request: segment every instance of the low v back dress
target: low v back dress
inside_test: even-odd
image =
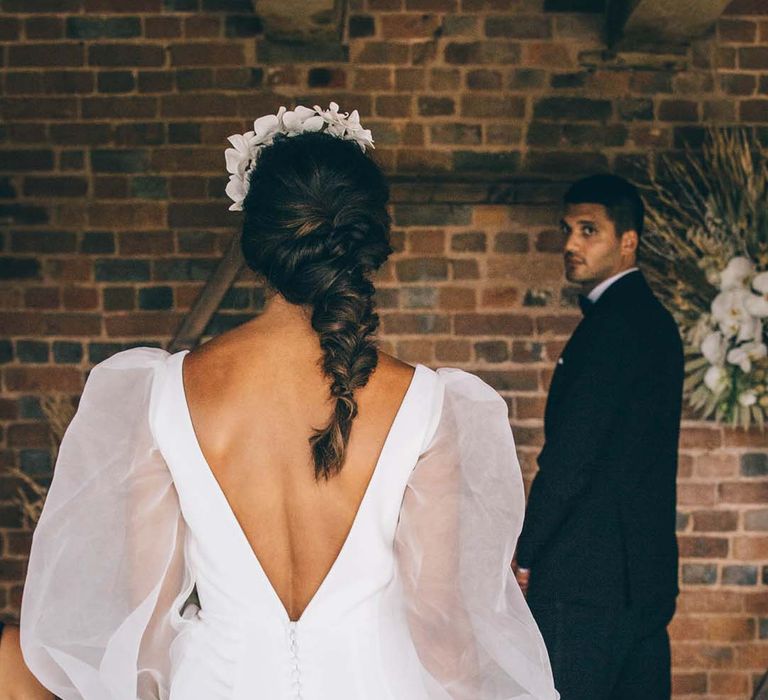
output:
[[[505,402],[477,377],[456,369],[433,370],[419,364],[386,439],[345,544],[321,585],[299,619],[292,622],[260,564],[203,455],[192,426],[182,380],[183,351],[173,354],[146,346],[120,352],[93,368],[59,450],[53,481],[34,535],[21,612],[21,646],[27,665],[44,685],[64,700],[545,700],[557,699],[544,643],[509,567],[524,512],[524,494]]]

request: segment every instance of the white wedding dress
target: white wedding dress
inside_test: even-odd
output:
[[[523,487],[504,401],[480,379],[461,371],[418,366],[388,435],[345,544],[327,576],[298,621],[291,621],[253,552],[195,439],[180,374],[185,351],[170,355],[160,349],[136,348],[115,355],[92,369],[77,412],[61,443],[54,479],[34,536],[21,613],[21,644],[26,663],[45,686],[65,700],[469,700],[556,699],[548,657],[540,634],[509,567],[524,511]],[[195,586],[200,606],[187,599]]]

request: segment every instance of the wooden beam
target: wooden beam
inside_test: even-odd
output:
[[[240,244],[240,232],[234,235],[224,256],[207,281],[203,289],[190,310],[183,320],[179,329],[166,350],[173,353],[183,349],[191,349],[198,343],[210,320],[218,308],[222,299],[237,277],[244,264]]]
[[[609,43],[615,48],[622,50],[684,45],[705,34],[714,24],[729,4],[731,0],[609,0],[606,12],[606,24]]]

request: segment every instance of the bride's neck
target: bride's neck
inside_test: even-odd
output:
[[[311,324],[311,309],[290,303],[280,293],[274,293],[268,299],[264,311],[247,324],[255,331],[266,334],[275,341],[288,340],[292,343],[304,341],[311,346],[317,346],[319,342],[318,337]]]

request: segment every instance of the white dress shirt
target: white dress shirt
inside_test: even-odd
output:
[[[605,280],[596,286],[588,295],[588,299],[593,303],[597,302],[601,295],[614,283],[621,278],[632,272],[640,269],[636,266],[621,272]]]

